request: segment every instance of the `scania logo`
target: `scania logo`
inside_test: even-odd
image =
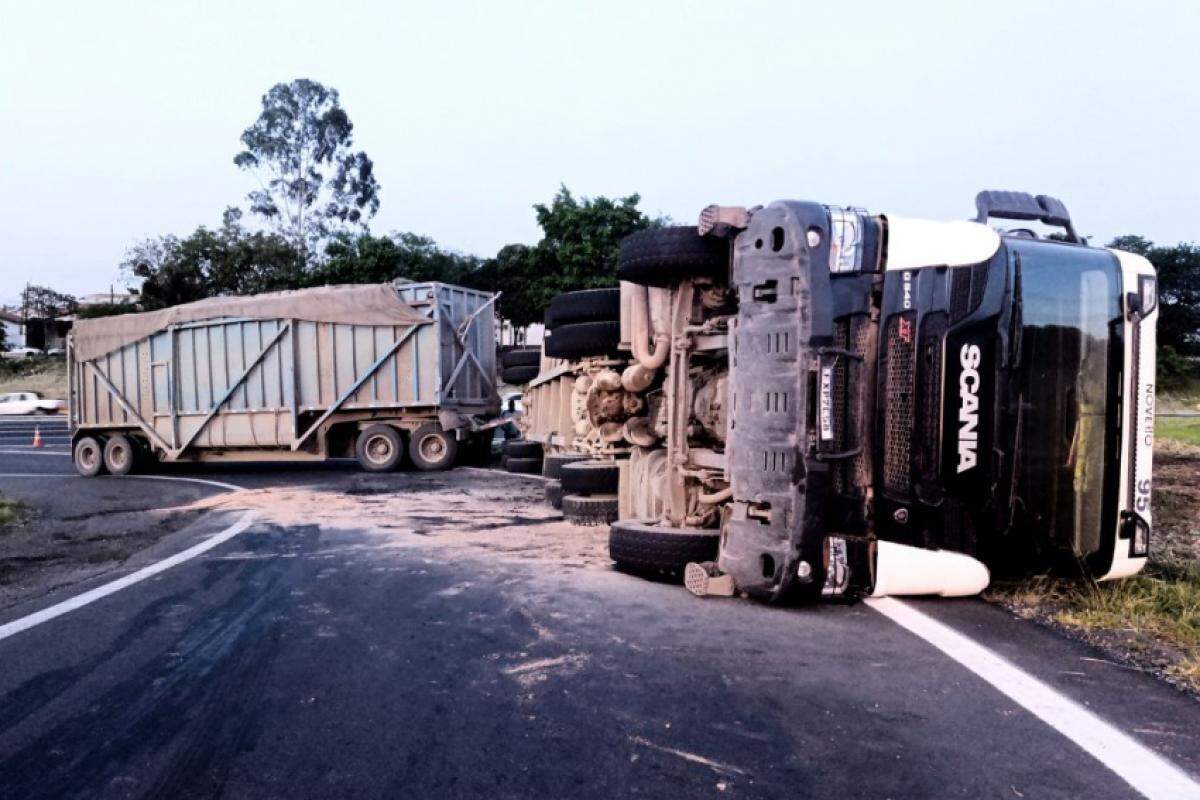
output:
[[[980,384],[979,366],[981,361],[980,348],[976,345],[963,345],[960,351],[960,362],[962,369],[959,376],[959,420],[960,426],[958,434],[958,463],[957,472],[961,473],[977,466],[979,392]]]

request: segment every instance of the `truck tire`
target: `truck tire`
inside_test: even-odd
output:
[[[640,231],[626,237],[620,242],[618,273],[619,279],[647,286],[664,287],[695,277],[722,277],[728,274],[730,257],[728,241],[722,239],[700,236],[695,226],[670,226]]]
[[[522,440],[510,440],[504,443],[504,455],[509,457],[526,458],[536,458],[540,461],[543,454],[543,447],[541,443],[536,441]]]
[[[610,526],[609,545],[610,558],[620,567],[635,572],[679,574],[688,563],[711,561],[717,558],[720,534],[718,529],[675,528],[637,520],[620,520]]]
[[[405,448],[400,432],[395,428],[386,424],[375,424],[363,429],[357,437],[355,451],[357,459],[363,470],[370,472],[387,472],[395,470],[402,462]]]
[[[547,329],[552,329],[565,324],[598,321],[616,321],[620,319],[620,288],[600,288],[561,293],[552,298],[546,310],[544,318]]]
[[[544,347],[547,356],[572,360],[586,357],[616,354],[620,335],[620,323],[616,321],[600,321],[598,322],[584,322],[562,325],[556,328],[545,338]]]
[[[73,459],[76,470],[82,477],[96,477],[104,472],[104,449],[102,440],[91,436],[84,436],[77,440],[73,448]]]
[[[414,465],[421,471],[436,471],[448,469],[454,464],[458,447],[457,441],[452,433],[447,433],[438,423],[430,423],[420,427],[409,436],[408,453]]]
[[[562,467],[560,478],[565,493],[579,495],[616,494],[618,490],[618,481],[619,469],[614,461],[593,461],[589,460],[568,464]]]
[[[502,382],[513,386],[522,385],[528,383],[536,378],[540,371],[539,366],[514,366],[502,369],[500,375]]]
[[[104,443],[103,454],[104,467],[107,472],[115,476],[122,476],[130,474],[134,469],[138,455],[136,446],[128,436],[121,434],[117,434],[107,438]]]
[[[564,494],[562,501],[562,509],[564,517],[567,521],[577,525],[586,526],[598,526],[610,524],[616,521],[618,514],[618,499],[616,495],[601,495],[585,496],[570,494]]]
[[[539,366],[541,358],[541,351],[540,347],[520,347],[503,352],[500,356],[500,363],[502,368],[506,368],[524,366]]]
[[[509,456],[504,459],[504,469],[508,472],[522,474],[539,474],[543,465],[540,457],[519,457]]]
[[[562,468],[567,464],[590,460],[591,456],[584,454],[548,454],[544,456],[542,473],[544,477],[550,478],[556,480],[560,480]]]
[[[562,509],[564,493],[561,484],[557,481],[551,481],[546,484],[545,489],[545,497],[546,501],[552,508],[560,510]]]

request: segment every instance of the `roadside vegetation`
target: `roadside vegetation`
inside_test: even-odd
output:
[[[1142,574],[1130,579],[1104,583],[1043,576],[997,586],[988,591],[988,599],[1001,603],[1019,615],[1059,629],[1100,647],[1118,661],[1156,673],[1183,689],[1200,695],[1200,419],[1169,417],[1158,420],[1154,486],[1154,533],[1150,562]]]
[[[0,496],[0,530],[5,528],[20,521],[24,515],[24,511],[22,506],[19,502]]]
[[[28,359],[0,359],[0,393],[23,391],[37,392],[48,398],[65,399],[68,393],[65,359],[61,357],[45,357]]]

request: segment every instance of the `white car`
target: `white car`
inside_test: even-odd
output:
[[[29,358],[46,354],[41,349],[26,347],[19,347],[3,352],[3,357],[12,359]]]
[[[66,401],[59,399],[45,399],[35,392],[15,392],[6,394],[0,394],[0,415],[54,414],[64,412],[66,408]]]

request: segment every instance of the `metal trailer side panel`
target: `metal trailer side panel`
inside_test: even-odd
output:
[[[409,284],[397,289],[402,298],[434,320],[424,325],[363,325],[280,319],[212,319],[172,326],[88,362],[80,362],[68,350],[72,424],[77,427],[142,429],[171,460],[190,448],[240,448],[297,449],[315,430],[314,420],[326,421],[336,412],[388,411],[429,414],[442,410],[482,413],[499,409],[493,379],[495,351],[491,294],[439,284]]]

